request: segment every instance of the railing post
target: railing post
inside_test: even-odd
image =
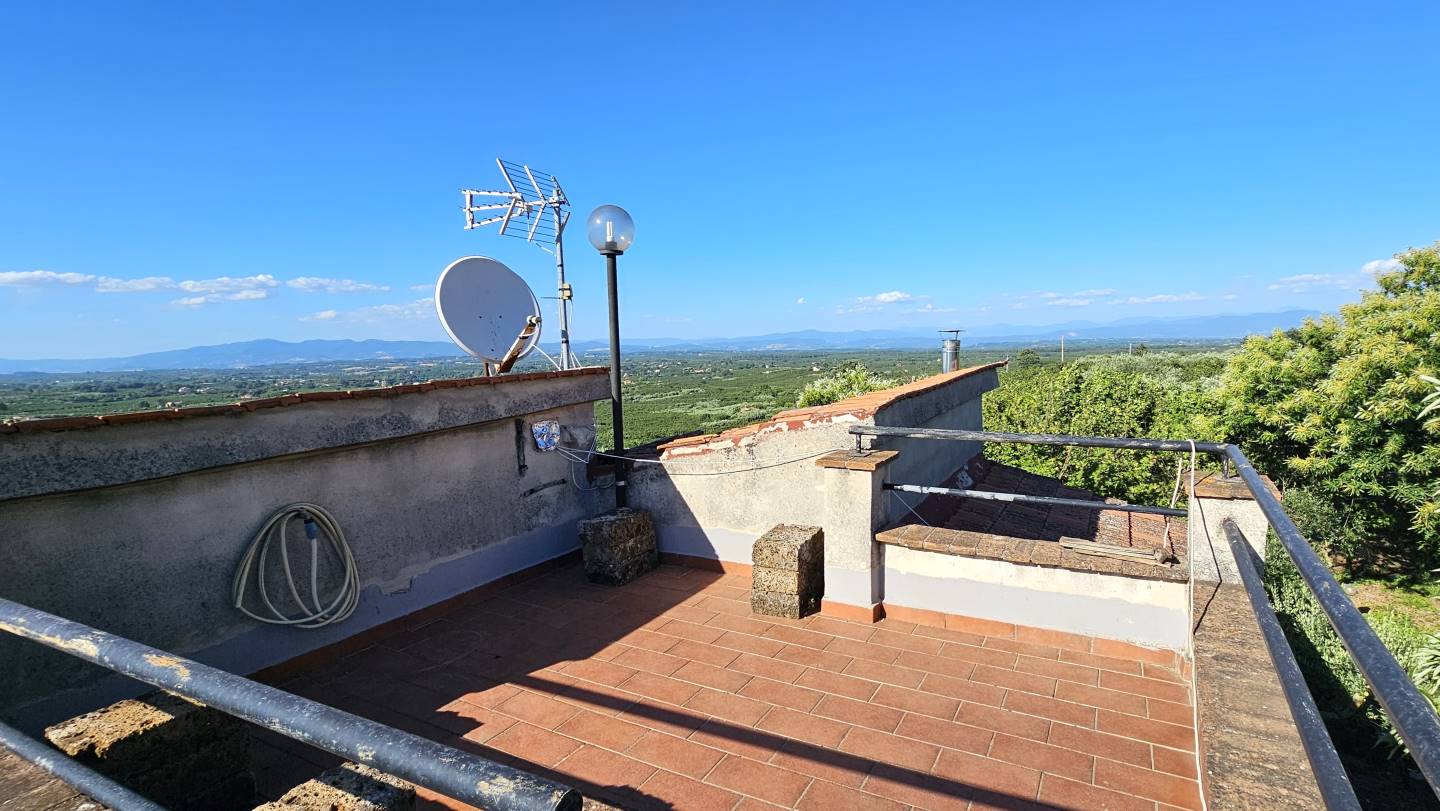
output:
[[[1208,473],[1197,482],[1190,505],[1187,529],[1187,540],[1193,550],[1194,578],[1197,583],[1218,583],[1239,584],[1240,572],[1223,528],[1224,521],[1234,521],[1256,554],[1255,559],[1263,567],[1268,524],[1263,511],[1245,483],[1237,477],[1225,477],[1217,473]],[[1274,486],[1268,478],[1260,477],[1274,494]]]
[[[888,522],[887,493],[882,487],[885,465],[899,454],[894,451],[836,451],[819,458],[815,463],[823,468],[825,588],[822,612],[853,619],[873,621],[880,618],[880,604],[883,599],[883,546],[875,542],[875,533]]]

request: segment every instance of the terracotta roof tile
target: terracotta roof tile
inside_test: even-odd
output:
[[[914,508],[932,526],[920,539],[909,523],[880,533],[876,538],[883,543],[966,556],[1005,560],[1015,563],[1118,574],[1147,579],[1176,580],[1185,578],[1183,566],[1161,567],[1086,554],[1059,546],[1059,540],[1086,541],[1153,551],[1165,544],[1166,520],[1158,515],[977,500],[932,494]],[[969,489],[1120,503],[1114,499],[1102,499],[1088,491],[1067,487],[1057,480],[978,457],[963,469],[972,479]],[[1186,521],[1181,518],[1169,519],[1169,543],[1182,561],[1186,554]],[[959,488],[960,471],[956,471],[941,486]]]
[[[779,431],[801,430],[812,425],[866,419],[893,403],[948,384],[955,381],[1006,365],[1006,360],[935,375],[903,385],[865,394],[824,405],[792,409],[779,412],[769,419],[713,434],[669,440],[658,445],[662,459],[698,454],[739,445],[748,438]]]

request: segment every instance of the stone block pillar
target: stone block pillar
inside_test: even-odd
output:
[[[67,755],[168,808],[202,810],[251,809],[254,804],[254,784],[249,768],[249,735],[244,721],[169,693],[155,692],[136,699],[129,699],[46,728],[45,738]]]
[[[1225,477],[1213,471],[1197,481],[1190,506],[1187,527],[1187,540],[1193,550],[1194,576],[1197,583],[1240,584],[1240,575],[1221,524],[1227,518],[1233,519],[1261,561],[1264,561],[1268,524],[1261,509],[1242,480],[1237,477]],[[1265,478],[1266,485],[1278,496],[1278,491],[1271,480]]]
[[[819,609],[824,590],[824,534],[820,527],[781,524],[773,528],[760,537],[753,545],[751,606],[753,613],[798,619]]]
[[[659,560],[655,529],[649,512],[625,507],[579,522],[579,532],[586,576],[593,582],[616,586],[625,584],[658,566]]]
[[[852,619],[877,620],[883,598],[883,546],[875,542],[874,535],[888,523],[886,494],[882,487],[885,465],[898,455],[898,451],[870,451],[859,454],[849,451],[837,451],[818,458],[816,464],[824,469],[825,592],[821,611]]]
[[[413,786],[405,781],[367,766],[353,763],[345,763],[293,788],[278,800],[255,807],[254,811],[413,811],[416,804],[416,792]]]

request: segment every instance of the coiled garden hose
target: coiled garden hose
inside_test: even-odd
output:
[[[344,620],[352,614],[358,604],[359,577],[353,556],[336,519],[323,508],[311,503],[297,502],[282,507],[270,517],[251,542],[235,574],[231,596],[236,608],[251,618],[261,622],[309,629],[318,628]],[[310,547],[310,599],[308,605],[299,593],[289,558],[286,530],[291,521],[301,519]],[[277,545],[289,595],[305,614],[290,617],[272,602],[266,582],[266,569],[272,545]],[[319,538],[323,534],[343,569],[343,577],[334,598],[322,606],[319,591]],[[245,594],[252,570],[256,570],[256,591],[270,616],[255,613],[245,606]]]

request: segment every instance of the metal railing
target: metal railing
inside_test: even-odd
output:
[[[496,811],[571,810],[581,808],[582,796],[570,787],[305,698],[66,619],[0,597],[0,629],[195,701],[342,757],[367,765],[469,804]],[[140,805],[112,802],[117,811],[154,808],[154,804]],[[56,776],[78,786],[58,770]]]
[[[117,811],[166,811],[163,807],[91,769],[45,743],[37,740],[4,723],[0,723],[0,744],[47,773],[65,782],[79,792]]]
[[[856,438],[856,450],[862,451],[862,437],[890,437],[995,443],[1013,443],[1178,452],[1195,452],[1216,455],[1231,464],[1259,506],[1275,534],[1375,696],[1431,788],[1440,796],[1440,718],[1342,589],[1331,572],[1286,513],[1282,505],[1238,446],[1232,444],[1183,440],[1140,439],[860,425],[848,429]],[[1315,774],[1334,769],[1333,763],[1315,759],[1322,748],[1307,741],[1306,750]],[[1327,745],[1330,739],[1323,726],[1299,726],[1302,737],[1324,734]],[[1288,688],[1286,694],[1296,719],[1307,712],[1304,706],[1297,706]]]
[[[1310,693],[1297,661],[1265,591],[1253,548],[1233,520],[1228,517],[1222,520],[1222,527],[1284,694],[1288,703],[1319,790],[1327,808],[1359,811],[1360,805],[1319,711]]]

